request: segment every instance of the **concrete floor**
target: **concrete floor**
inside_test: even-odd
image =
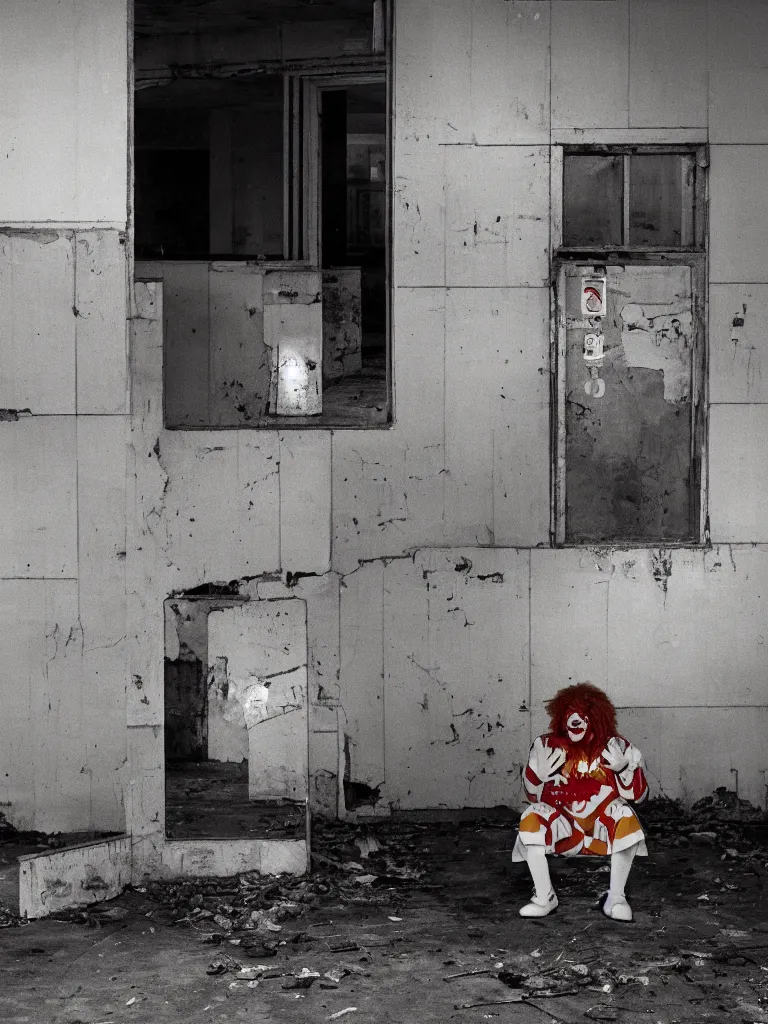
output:
[[[483,1020],[528,1024],[616,1020],[625,1024],[768,1022],[768,829],[761,819],[744,823],[711,824],[717,835],[691,841],[687,835],[703,825],[666,823],[651,829],[649,859],[637,862],[629,895],[637,917],[629,926],[608,921],[598,907],[607,877],[602,861],[559,862],[554,873],[561,904],[555,915],[540,921],[521,921],[516,912],[530,892],[524,866],[509,864],[514,831],[506,822],[373,825],[369,832],[383,847],[364,859],[365,832],[333,825],[316,830],[319,870],[311,880],[258,881],[244,898],[237,882],[150,885],[81,916],[83,923],[50,920],[0,930],[0,1019],[8,1024],[161,1024],[168,1021],[202,1024],[227,1021],[316,1023],[348,1009],[341,1019],[352,1024],[417,1024]],[[245,932],[227,922],[237,918],[236,906],[265,906],[288,894],[299,906],[281,917],[280,931]],[[502,970],[531,979],[528,988],[510,988],[495,976]],[[322,976],[305,988],[286,988],[304,968]],[[235,977],[239,966],[267,969],[256,983]],[[566,994],[534,998],[533,984]],[[337,986],[322,975],[335,970],[343,974]],[[222,911],[215,920],[205,909]]]

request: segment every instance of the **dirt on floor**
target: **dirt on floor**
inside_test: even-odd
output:
[[[657,801],[643,812],[650,857],[636,860],[628,891],[636,920],[628,925],[606,919],[599,907],[608,882],[607,863],[597,858],[555,861],[552,872],[561,907],[547,919],[522,920],[516,911],[531,893],[525,865],[510,864],[515,824],[500,817],[457,821],[390,821],[362,826],[315,822],[313,834],[314,872],[306,878],[263,878],[247,874],[234,879],[149,882],[108,903],[27,925],[6,917],[0,936],[0,1020],[9,1024],[78,1024],[258,1022],[416,1024],[451,1021],[533,1024],[615,1021],[631,1024],[768,1023],[768,819],[721,790],[688,813],[669,801]]]

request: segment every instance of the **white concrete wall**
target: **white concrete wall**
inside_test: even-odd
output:
[[[17,827],[56,831],[123,828],[123,776],[125,764],[125,473],[127,430],[126,271],[126,0],[43,0],[21,4],[7,0],[0,5],[0,54],[4,70],[0,125],[3,170],[0,183],[0,480],[0,684],[5,712],[0,723],[0,808]]]
[[[300,598],[307,606],[311,797],[317,807],[344,811],[344,782],[370,788],[372,803],[357,814],[423,806],[518,802],[518,770],[547,694],[570,680],[590,678],[608,687],[621,707],[621,726],[647,750],[651,775],[662,791],[692,799],[719,785],[735,785],[755,803],[764,800],[765,668],[766,420],[764,312],[768,301],[768,140],[763,98],[768,15],[758,0],[397,0],[393,331],[397,425],[387,431],[164,431],[161,416],[162,375],[159,291],[142,287],[134,329],[127,563],[123,563],[124,290],[118,225],[124,223],[124,147],[110,140],[125,111],[124,4],[51,1],[5,8],[4,54],[10,91],[9,173],[0,184],[0,226],[5,225],[0,289],[11,298],[1,334],[3,404],[32,414],[0,425],[0,465],[14,487],[3,492],[0,598],[6,724],[0,724],[2,797],[13,820],[42,827],[116,826],[120,820],[124,635],[128,636],[128,821],[138,840],[162,845],[163,601],[172,591],[237,578],[253,599]],[[709,510],[713,550],[550,550],[549,546],[549,164],[553,143],[597,138],[710,140]],[[10,225],[51,220],[44,232],[16,235]],[[126,565],[127,626],[123,629],[122,566]],[[102,47],[91,48],[94,25],[106,34]],[[44,57],[57,74],[32,73]],[[110,130],[91,139],[93,123]]]

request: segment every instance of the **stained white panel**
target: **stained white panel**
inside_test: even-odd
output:
[[[79,674],[82,690],[81,725],[85,747],[85,769],[92,777],[91,810],[98,828],[111,829],[124,825],[120,773],[126,755],[127,624],[126,619],[126,462],[127,422],[120,416],[78,417],[77,441],[78,445],[79,614],[81,637],[82,668]]]
[[[583,127],[620,128],[629,126],[629,0],[614,0],[610,4],[599,0],[552,0],[552,128]]]
[[[546,372],[548,357],[548,293],[546,289],[452,289],[447,293],[446,316],[445,421],[446,443],[446,539],[455,544],[480,543],[535,545],[547,537],[549,517],[548,388]]]
[[[75,412],[75,352],[76,318],[73,306],[74,282],[73,240],[71,234],[52,231],[0,235],[0,303],[3,313],[0,324],[0,408],[31,410],[34,414],[69,414]]]
[[[409,443],[442,444],[444,434],[445,290],[441,288],[420,289],[402,288],[395,289],[393,307],[393,346],[396,431],[408,438]]]
[[[540,714],[543,703],[562,687],[580,682],[589,681],[609,690],[607,619],[608,599],[608,584],[613,570],[611,559],[605,552],[598,549],[583,549],[532,550],[531,557],[531,707],[533,712]]]
[[[706,11],[701,0],[630,0],[630,125],[634,127],[690,127],[707,125]]]
[[[126,237],[118,231],[77,232],[75,239],[75,290],[77,357],[77,409],[79,414],[114,414],[127,412],[128,383],[127,378],[127,294]]]
[[[709,298],[710,319],[709,330],[709,381],[710,401],[714,403],[768,402],[768,285],[715,284],[710,287]]]
[[[78,571],[76,504],[76,426],[74,417],[49,416],[44,418],[24,417],[14,422],[0,422],[0,478],[3,482],[0,492],[0,577],[75,577]]]
[[[6,4],[3,13],[3,32],[0,41],[0,60],[4,68],[4,100],[0,120],[0,135],[4,140],[4,184],[0,218],[5,221],[93,221],[125,222],[127,198],[127,8],[125,0],[42,0],[31,4]]]
[[[162,724],[127,727],[127,741],[128,759],[125,776],[126,820],[126,830],[137,839],[142,838],[135,846],[135,856],[139,862],[149,860],[149,855],[144,847],[145,837],[156,836],[156,842],[162,843],[165,829],[165,777],[164,734]]]
[[[450,286],[538,286],[546,284],[548,279],[549,211],[549,152],[545,147],[495,147],[462,146],[446,148],[446,283]]]
[[[710,282],[756,282],[768,281],[768,248],[765,241],[768,234],[768,190],[764,187],[768,176],[768,145],[738,146],[712,146],[709,185],[710,206],[709,215]]]
[[[220,581],[277,569],[279,565],[279,527],[278,444],[276,435],[236,432],[197,432],[192,436],[178,432],[166,432],[160,442],[159,464],[169,478],[159,519],[150,510],[148,523],[177,572],[178,586],[197,585],[201,580]]]
[[[528,715],[520,709],[528,694],[528,552],[467,549],[435,550],[417,552],[414,561],[394,561],[385,569],[385,681],[387,773],[385,799],[400,808],[488,806],[509,802],[528,749]]]
[[[720,708],[691,707],[687,708],[640,708],[619,712],[619,728],[644,754],[652,795],[662,795],[690,803],[709,795],[717,788],[738,789],[739,796],[759,807],[765,807],[765,772],[767,768],[765,737],[768,726],[768,708]]]
[[[398,113],[398,131],[403,130],[407,136],[430,137],[434,143],[461,141],[459,123],[466,111],[467,101],[468,42],[470,38],[473,3],[462,0],[407,0],[395,6],[395,106]]]
[[[339,724],[342,756],[347,758],[343,773],[348,780],[376,788],[385,780],[384,727],[384,566],[382,562],[369,562],[342,579],[340,591],[340,673],[339,682],[341,714]]]
[[[764,440],[768,435],[768,405],[715,405],[710,408],[709,427],[709,503],[711,534],[714,543],[731,542],[763,542],[768,540],[768,448]]]
[[[614,552],[613,571],[608,588],[608,610],[607,625],[610,687],[614,701],[623,706],[672,705],[715,705],[734,706],[761,704],[766,700],[765,680],[768,673],[764,601],[768,586],[768,552],[764,549],[717,546],[711,550],[669,549]]]
[[[293,431],[280,435],[280,564],[283,571],[323,574],[330,568],[331,489],[331,434],[327,432],[309,432]]]
[[[81,637],[78,620],[77,582],[68,580],[1,580],[0,585],[0,661],[4,670],[2,737],[0,744],[0,797],[5,815],[18,829],[37,829],[53,832],[90,828],[91,778],[86,766],[81,717],[83,709],[79,672]]]
[[[475,0],[467,5],[461,19],[455,14],[451,22],[453,29],[464,32],[464,44],[458,51],[453,44],[446,55],[447,70],[452,82],[445,88],[462,102],[457,114],[448,117],[448,132],[443,135],[446,142],[493,144],[548,143],[550,110],[549,95],[550,79],[549,56],[549,3],[535,0]]]
[[[224,426],[240,425],[256,419],[266,411],[269,382],[270,358],[263,341],[263,308],[262,291],[263,273],[251,267],[228,263],[221,264],[213,263],[209,277],[210,387],[210,407],[213,425]]]

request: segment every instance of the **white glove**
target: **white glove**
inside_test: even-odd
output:
[[[624,771],[629,766],[629,759],[627,755],[624,751],[619,741],[616,737],[612,737],[605,748],[602,753],[602,758],[611,770],[618,774]]]
[[[543,782],[549,782],[557,785],[565,783],[565,779],[563,775],[559,773],[559,769],[564,763],[566,759],[566,754],[564,749],[557,747],[552,748],[544,746],[543,751],[543,760],[540,766],[542,770],[537,773]]]

